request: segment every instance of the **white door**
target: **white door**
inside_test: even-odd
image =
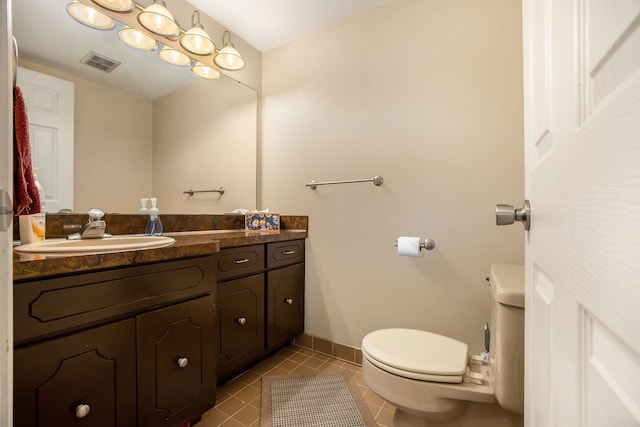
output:
[[[532,224],[526,240],[526,332],[525,417],[527,426],[640,426],[640,0],[523,0],[525,109],[525,152],[526,198],[531,201]]]
[[[45,190],[45,211],[55,213],[62,209],[73,209],[73,174],[74,124],[74,83],[24,68],[18,67],[18,83],[24,94],[27,106],[34,171],[38,176],[38,180]]]

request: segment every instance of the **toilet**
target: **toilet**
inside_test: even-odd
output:
[[[364,337],[362,343],[362,373],[364,381],[370,389],[396,407],[393,426],[429,426],[454,420],[465,412],[468,402],[474,402],[491,404],[497,402],[503,409],[520,414],[524,413],[524,267],[517,265],[493,264],[489,276],[492,299],[489,352],[490,356],[470,355],[467,344],[451,338],[422,330],[394,328],[373,331]]]

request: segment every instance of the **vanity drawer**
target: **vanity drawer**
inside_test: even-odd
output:
[[[248,275],[263,272],[265,268],[264,245],[250,246],[226,249],[222,250],[218,255],[217,270],[218,268],[218,280],[224,280]]]
[[[184,300],[209,293],[216,294],[216,273],[212,256],[193,259],[138,266],[106,271],[25,282],[14,284],[14,344],[19,346],[36,338],[64,333],[90,325],[157,307],[179,300]]]
[[[304,240],[297,240],[293,241],[287,241],[267,244],[267,268],[270,269],[302,262],[305,260],[305,244]]]

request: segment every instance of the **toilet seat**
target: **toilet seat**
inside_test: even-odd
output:
[[[375,366],[383,370],[402,377],[419,380],[450,383],[461,383],[467,368],[468,354],[468,348],[467,344],[448,337],[425,331],[410,329],[393,328],[374,331],[363,338],[362,345],[363,356]]]

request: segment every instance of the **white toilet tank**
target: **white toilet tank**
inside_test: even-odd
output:
[[[491,358],[495,360],[494,373],[494,388],[495,396],[501,407],[507,410],[522,414],[524,414],[524,267],[520,265],[492,264],[489,279],[493,299],[491,312],[490,333],[490,348]]]

